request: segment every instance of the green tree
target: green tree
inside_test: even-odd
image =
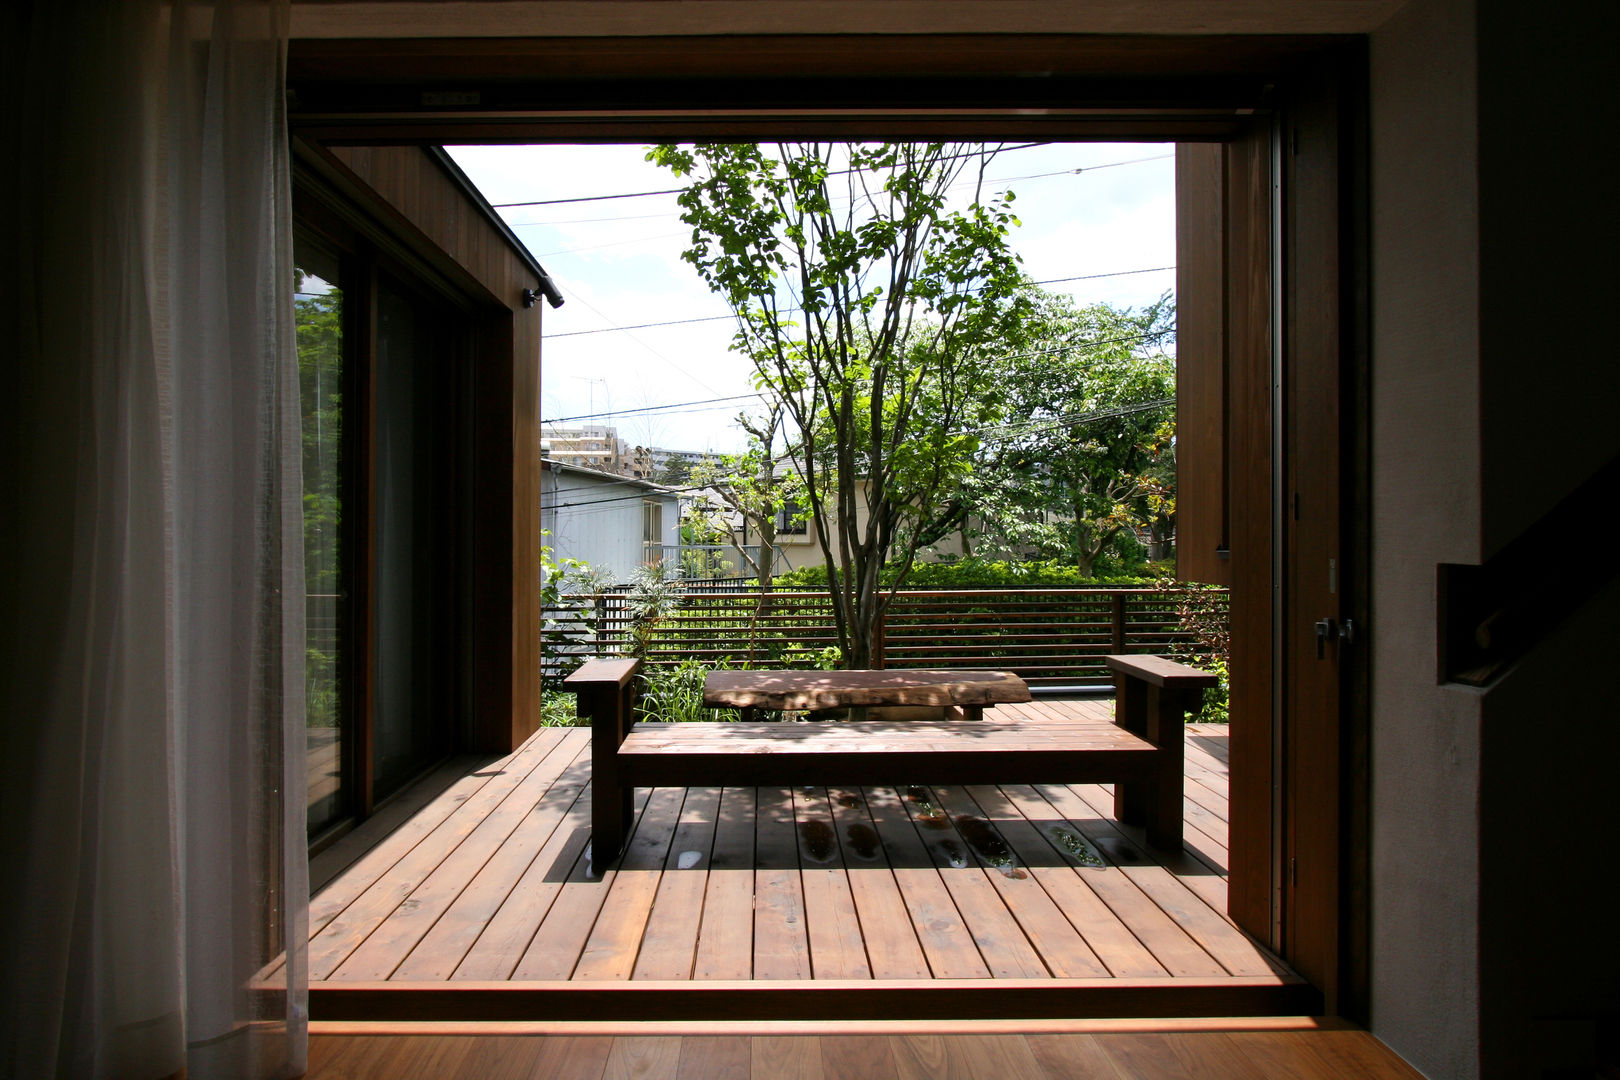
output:
[[[738,317],[734,348],[753,360],[761,391],[783,408],[804,491],[805,509],[827,567],[839,641],[849,667],[870,667],[876,660],[876,627],[895,590],[880,587],[879,570],[892,558],[901,565],[895,588],[915,557],[923,522],[933,520],[944,497],[971,467],[977,438],[964,432],[996,416],[998,398],[984,376],[996,340],[1014,320],[1022,303],[1016,257],[1007,244],[1012,194],[984,195],[984,171],[995,150],[964,144],[829,145],[809,142],[766,149],[752,143],[653,147],[648,158],[692,181],[678,198],[693,238],[684,256]],[[972,188],[964,208],[951,210],[949,192],[960,185]]]
[[[940,522],[964,528],[973,521],[985,539],[1003,548],[1068,559],[1087,577],[1120,535],[1142,529],[1166,532],[1174,509],[1174,360],[1163,348],[1173,339],[1175,312],[1169,293],[1140,311],[1099,304],[1081,307],[1068,298],[1043,292],[1032,296],[1031,313],[1010,342],[1015,351],[1002,359],[998,378],[1006,394],[1008,422],[985,436],[977,466]]]
[[[784,407],[778,400],[769,403],[763,416],[739,415],[738,422],[748,436],[746,448],[740,453],[707,458],[692,468],[689,478],[691,485],[713,488],[721,505],[698,501],[691,504],[693,522],[713,534],[722,535],[738,554],[744,569],[758,579],[760,593],[769,593],[772,587],[778,515],[788,508],[798,490],[797,478],[777,447],[783,423]],[[749,545],[729,526],[732,514],[739,516],[758,544]]]
[[[342,292],[334,287],[323,293],[304,293],[305,275],[300,270],[295,281],[294,309],[300,392],[307,634],[306,655],[306,693],[308,724],[318,727],[333,727],[339,723],[339,597],[341,593],[341,539],[342,509],[340,484],[343,410],[342,375]]]

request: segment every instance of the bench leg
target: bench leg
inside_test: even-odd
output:
[[[632,824],[634,789],[622,782],[619,772],[618,751],[628,728],[632,703],[628,686],[622,695],[610,691],[591,702],[592,748],[591,812],[592,830],[592,864],[598,867],[607,865],[622,852]]]
[[[1148,842],[1156,847],[1180,850],[1183,845],[1185,743],[1184,694],[1148,686],[1148,739],[1158,747],[1156,775],[1150,799],[1146,823]]]
[[[1185,737],[1183,717],[1184,695],[1120,674],[1116,674],[1116,724],[1159,747],[1152,780],[1119,781],[1115,785],[1115,818],[1124,824],[1145,825],[1150,845],[1179,850],[1183,844],[1183,820]]]
[[[1116,672],[1115,678],[1116,696],[1115,724],[1139,737],[1148,739],[1148,684]],[[1151,785],[1144,780],[1116,781],[1114,788],[1114,816],[1119,822],[1138,825],[1145,822],[1150,814]]]

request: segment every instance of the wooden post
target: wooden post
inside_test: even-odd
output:
[[[592,736],[592,827],[593,863],[600,868],[621,853],[631,827],[634,789],[621,781],[617,753],[632,724],[635,699],[634,676],[642,665],[639,659],[620,660],[589,660],[564,680],[564,688],[576,694],[578,715],[590,721]]]
[[[880,608],[875,629],[875,648],[872,662],[875,669],[886,669],[886,626],[888,605],[886,604]]]

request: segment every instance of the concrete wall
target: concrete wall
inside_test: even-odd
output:
[[[1371,36],[1373,462],[1372,775],[1372,1031],[1429,1076],[1463,1077],[1477,1070],[1480,702],[1477,695],[1436,685],[1436,563],[1478,561],[1480,512],[1478,207],[1475,21],[1471,0],[1414,0]]]

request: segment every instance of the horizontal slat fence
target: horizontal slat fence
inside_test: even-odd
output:
[[[967,590],[903,590],[887,609],[881,635],[883,666],[890,668],[952,668],[1010,670],[1034,686],[1108,685],[1111,680],[1102,658],[1111,653],[1184,653],[1196,647],[1192,635],[1181,627],[1179,610],[1190,589],[1122,587]],[[825,592],[775,591],[762,601],[759,592],[703,592],[685,593],[680,609],[650,631],[645,661],[652,667],[671,666],[692,658],[707,666],[814,667],[822,650],[837,643],[831,600]],[[598,612],[594,636],[580,641],[580,651],[601,655],[620,654],[629,648],[631,623],[623,593],[592,596]],[[1226,593],[1203,593],[1224,608]],[[548,619],[565,618],[562,611],[547,611]]]

